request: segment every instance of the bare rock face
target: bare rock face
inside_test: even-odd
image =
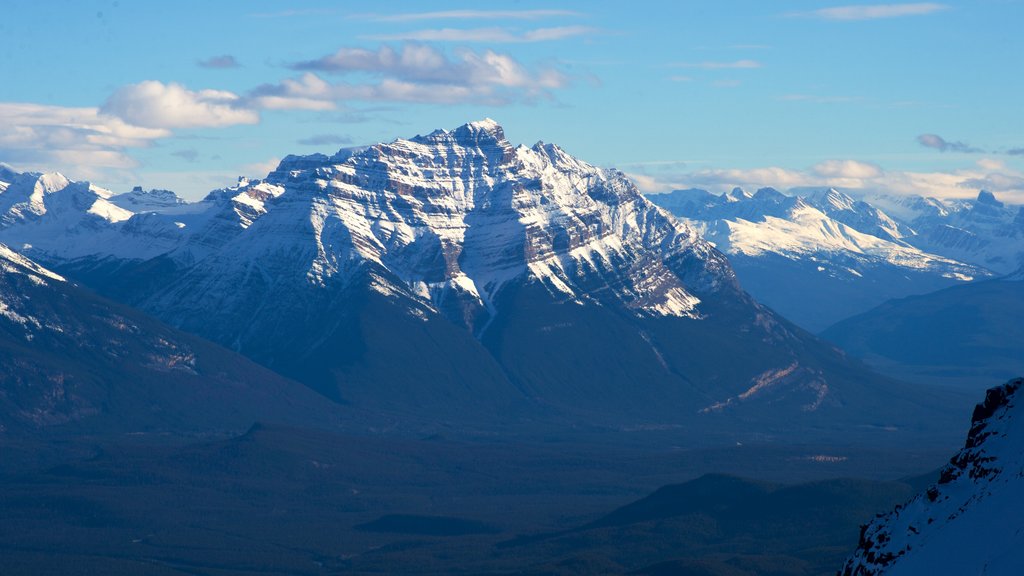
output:
[[[843,576],[953,574],[1019,574],[1024,562],[1024,549],[1020,546],[1024,532],[1021,522],[1024,512],[1024,432],[1021,425],[1020,392],[1024,379],[1016,379],[988,391],[984,402],[975,408],[969,433],[964,447],[941,472],[938,483],[888,515],[881,515],[862,530],[859,546],[843,568]]]

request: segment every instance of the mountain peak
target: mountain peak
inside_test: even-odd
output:
[[[730,202],[737,202],[750,199],[753,197],[740,187],[735,187],[729,192],[725,195],[725,199]]]
[[[506,138],[503,129],[499,123],[489,118],[466,123],[450,131],[438,129],[425,136],[416,136],[410,140],[423,144],[434,144],[451,141],[461,146],[482,148],[505,147],[511,147]]]
[[[489,118],[468,123],[461,126],[452,131],[452,134],[459,143],[465,145],[478,145],[507,143],[503,128],[495,121]]]
[[[996,199],[993,193],[985,190],[981,190],[977,197],[977,202],[981,204],[985,204],[1002,208],[1004,207],[1004,203]]]
[[[753,196],[754,199],[763,200],[770,200],[778,202],[784,200],[786,196],[773,187],[764,187],[757,190]]]
[[[154,211],[185,204],[185,201],[172,191],[163,189],[144,190],[141,186],[135,186],[130,192],[114,195],[108,198],[111,203],[119,207],[133,212]]]
[[[460,127],[470,129],[492,132],[497,132],[503,134],[503,129],[498,122],[488,117],[482,118],[484,119],[469,122]]]

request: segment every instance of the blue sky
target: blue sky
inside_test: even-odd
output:
[[[286,153],[334,152],[339,147],[407,137],[485,117],[498,119],[513,143],[555,142],[586,161],[626,171],[648,192],[695,186],[723,190],[735,185],[788,187],[814,185],[968,197],[984,186],[1007,198],[1024,202],[1024,150],[1022,0],[866,3],[816,1],[622,2],[245,2],[39,1],[7,0],[0,28],[5,46],[0,53],[0,160],[19,169],[62,172],[120,192],[133,185],[170,188],[193,200],[241,175],[262,176]]]

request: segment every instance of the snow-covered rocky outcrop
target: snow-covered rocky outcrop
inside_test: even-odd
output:
[[[973,574],[995,576],[1020,574],[1024,564],[1024,450],[1023,379],[1016,379],[988,391],[984,402],[975,408],[971,426],[965,446],[942,471],[938,483],[896,510],[873,521],[863,529],[859,546],[842,571],[843,576],[927,576],[939,574]]]
[[[428,307],[449,312],[453,320],[479,332],[498,311],[498,294],[512,281],[536,281],[557,298],[573,301],[590,300],[622,305],[638,314],[699,317],[697,292],[733,282],[725,259],[693,231],[648,202],[622,173],[597,168],[569,156],[555,145],[511,146],[499,125],[488,120],[405,140],[324,156],[286,157],[265,182],[245,188],[245,194],[230,193],[235,202],[244,197],[253,214],[243,214],[248,230],[229,241],[219,237],[208,246],[223,245],[208,259],[202,261],[166,293],[153,298],[149,306],[158,311],[193,308],[185,294],[238,294],[238,303],[220,302],[221,308],[244,304],[254,268],[267,278],[270,299],[287,298],[298,286],[347,286],[367,263],[380,270],[372,286],[384,294],[402,293]],[[254,197],[256,189],[266,190],[264,197]]]

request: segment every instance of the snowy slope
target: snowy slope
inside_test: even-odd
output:
[[[987,268],[999,274],[1011,273],[1024,264],[1024,207],[1007,205],[999,201],[991,192],[981,191],[975,200],[944,200],[914,196],[900,196],[879,194],[866,197],[867,201],[884,209],[911,226],[916,233],[905,238],[908,243],[927,251]]]
[[[180,285],[151,303],[156,311],[171,305],[183,291],[227,294],[258,264],[284,292],[293,284],[346,286],[364,263],[386,268],[392,278],[375,280],[375,289],[385,294],[403,293],[438,311],[454,299],[460,302],[455,320],[480,330],[496,312],[496,295],[513,280],[535,280],[557,298],[603,300],[620,304],[640,314],[696,316],[699,299],[668,267],[667,260],[699,257],[707,266],[693,270],[687,282],[705,290],[729,281],[725,261],[689,227],[670,218],[646,201],[623,175],[581,163],[553,145],[511,146],[496,123],[487,120],[448,130],[331,156],[286,157],[264,184],[268,198],[252,201],[252,226],[190,272]],[[266,212],[262,200],[273,201],[273,210]]]
[[[817,256],[821,265],[829,266],[829,254],[840,254],[861,260],[866,265],[883,263],[913,270],[923,270],[945,277],[969,280],[976,274],[985,274],[976,267],[922,251],[900,240],[913,234],[913,230],[895,221],[883,212],[832,189],[816,191],[806,196],[785,196],[772,189],[761,189],[753,196],[732,192],[713,199],[710,205],[690,211],[677,208],[677,213],[705,232],[706,237],[726,253],[754,256],[772,252],[794,260],[808,260]],[[860,274],[856,268],[830,267],[829,273]],[[668,202],[657,195],[650,198],[657,203]]]
[[[49,265],[81,272],[104,266],[121,266],[125,262],[141,262],[160,256],[169,258],[182,267],[190,265],[221,246],[265,213],[264,201],[280,194],[284,189],[261,181],[242,178],[235,186],[213,191],[200,202],[188,203],[169,190],[143,190],[138,187],[127,193],[117,195],[87,182],[72,182],[59,173],[17,173],[7,170],[0,175],[11,181],[0,183],[0,240],[28,255]]]
[[[873,521],[863,530],[859,547],[841,572],[846,576],[928,576],[936,574],[982,574],[995,576],[1020,574],[1024,564],[1024,460],[1024,417],[1020,412],[1024,380],[1017,379],[988,391],[984,403],[976,406],[965,446],[943,470],[937,484],[896,510]]]
[[[988,270],[924,251],[906,241],[916,232],[877,208],[833,189],[804,189],[799,196],[789,196],[767,187],[752,195],[739,190],[718,196],[696,189],[649,197],[698,229],[716,247],[728,254],[745,288],[762,301],[808,329],[819,330],[838,320],[867,310],[891,298],[926,292],[989,275]]]
[[[111,192],[86,182],[72,182],[59,173],[23,173],[14,178],[0,196],[0,240],[24,253],[47,262],[60,262],[86,257],[112,257],[134,259],[146,259],[169,250],[179,240],[149,231],[142,233],[131,222],[134,213],[110,202]]]

